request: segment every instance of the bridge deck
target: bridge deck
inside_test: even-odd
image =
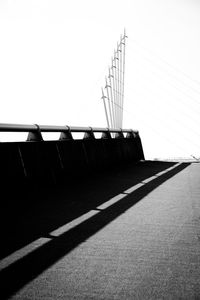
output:
[[[95,177],[70,187],[62,186],[46,194],[22,195],[23,200],[21,205],[16,194],[16,199],[6,199],[2,212],[2,240],[0,268],[1,299],[153,299],[197,299],[200,295],[200,179],[200,164],[196,163],[151,162],[146,161],[105,175]],[[10,202],[14,203],[12,207]]]

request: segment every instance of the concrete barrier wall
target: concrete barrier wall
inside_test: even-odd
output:
[[[0,143],[1,184],[4,186],[8,185],[11,189],[13,185],[17,186],[21,186],[21,184],[48,185],[54,183],[58,183],[64,178],[70,180],[81,177],[94,172],[103,171],[110,168],[132,162],[136,162],[144,159],[144,156],[141,141],[139,135],[128,138],[122,138],[94,139],[46,141],[18,142],[14,142]]]

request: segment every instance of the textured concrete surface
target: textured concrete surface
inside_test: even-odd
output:
[[[26,210],[17,211],[17,216],[12,215],[7,222],[4,220],[3,248],[0,263],[1,299],[152,299],[200,299],[200,167],[198,163],[142,162],[137,165],[99,177],[91,178],[89,182],[79,185],[67,190],[65,186],[51,193],[44,202],[30,208],[26,206]],[[5,208],[5,215],[9,209]]]

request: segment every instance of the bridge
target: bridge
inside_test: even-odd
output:
[[[140,137],[138,131],[102,128],[1,124],[0,131],[28,132],[27,141],[0,143],[1,175],[1,236],[0,265],[1,299],[198,299],[200,295],[199,279],[200,275],[200,222],[199,203],[200,189],[199,182],[200,166],[197,161],[149,161],[145,160]],[[60,132],[60,139],[56,141],[43,141],[43,132]],[[73,139],[74,132],[84,133],[83,139]],[[97,134],[101,133],[101,138],[96,138]]]

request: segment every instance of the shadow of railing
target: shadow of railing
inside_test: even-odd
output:
[[[4,230],[1,238],[3,247],[0,248],[0,259],[5,257],[35,240],[48,235],[48,233],[65,224],[70,222],[119,194],[125,190],[154,175],[176,164],[175,163],[157,162],[141,162],[124,168],[120,167],[120,169],[116,167],[112,172],[103,173],[89,177],[74,180],[74,182],[65,182],[61,185],[57,187],[53,186],[46,189],[20,190],[8,191],[7,194],[1,202],[1,223]]]
[[[7,264],[0,272],[0,279],[2,287],[1,295],[1,299],[5,299],[17,291],[57,261],[91,236],[103,228],[139,201],[143,199],[147,194],[188,166],[190,164],[184,163],[178,164],[166,162],[140,162],[140,163],[118,170],[117,169],[102,176],[96,176],[81,182],[77,182],[70,188],[65,184],[56,189],[37,195],[38,199],[34,202],[34,196],[23,198],[23,205],[15,206],[14,210],[10,207],[6,207],[4,211],[4,233],[1,239],[2,249],[2,258],[7,260]],[[45,238],[46,242],[25,255],[20,256],[14,253],[14,259],[11,257],[13,252],[39,238]]]

